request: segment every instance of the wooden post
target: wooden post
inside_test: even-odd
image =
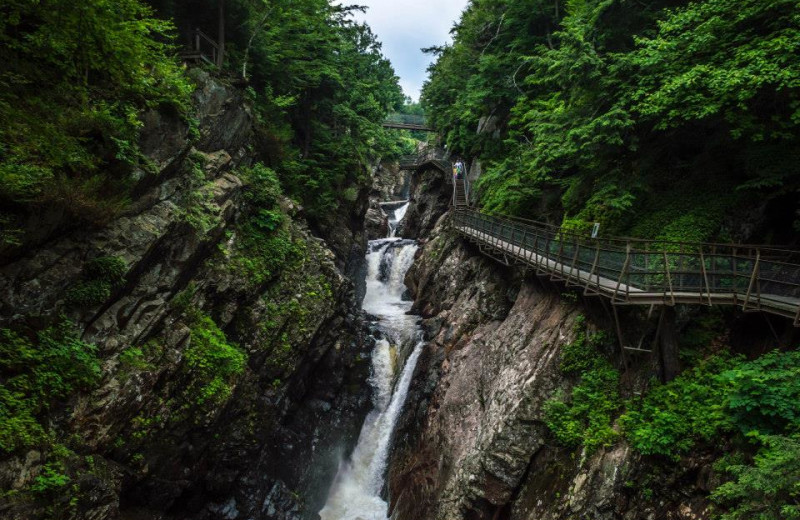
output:
[[[630,243],[627,243],[626,248],[626,258],[621,271],[618,280],[616,287],[612,296],[612,302],[616,301],[622,281],[628,269],[629,264],[630,260],[631,247]]]
[[[668,263],[668,257],[665,249],[663,253],[665,273],[666,275],[669,289],[671,298],[671,302],[674,307],[675,304],[675,298],[672,280]]]
[[[584,289],[584,295],[588,294],[589,289],[589,285],[591,284],[592,277],[595,273],[598,263],[600,253],[599,242],[600,241],[596,241],[596,253],[590,273]],[[597,275],[598,285],[598,290],[599,288],[599,274]],[[597,293],[599,294],[599,289]]]
[[[660,330],[660,357],[662,369],[662,378],[664,382],[669,382],[680,374],[680,359],[678,353],[678,336],[675,325],[676,315],[674,307],[665,307],[662,307],[662,314],[660,320],[664,321],[659,324]]]
[[[743,304],[742,310],[746,312],[750,297],[753,287],[756,281],[758,274],[760,259],[760,250],[757,249],[756,258],[748,287],[745,298]],[[760,299],[758,302],[758,306],[760,309]]]
[[[708,299],[708,305],[710,306],[712,305],[711,296],[711,289],[709,285],[707,273],[705,265],[705,259],[702,247],[701,245],[700,254],[700,258],[702,275],[706,290]],[[702,304],[702,290],[700,300]]]

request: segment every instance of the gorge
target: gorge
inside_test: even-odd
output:
[[[452,27],[450,43],[425,49],[432,59],[420,103],[407,98],[377,36],[359,17],[363,9],[323,0],[99,0],[8,1],[0,9],[0,309],[0,519],[19,520],[781,520],[800,518],[800,187],[800,153],[800,7],[790,0],[525,0],[472,0]]]

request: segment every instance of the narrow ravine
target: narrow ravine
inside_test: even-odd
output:
[[[412,302],[403,297],[405,292],[404,277],[413,262],[417,246],[416,241],[393,237],[408,205],[404,204],[389,214],[389,238],[370,241],[367,256],[367,289],[363,304],[363,310],[377,319],[375,348],[372,354],[372,371],[370,383],[373,388],[374,407],[365,420],[356,447],[348,461],[343,462],[329,493],[327,503],[320,512],[321,520],[386,520],[388,505],[381,497],[390,443],[397,419],[405,402],[415,367],[423,346],[417,316],[407,315]],[[399,352],[411,350],[398,378]]]

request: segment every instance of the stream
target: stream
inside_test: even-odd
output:
[[[362,307],[364,311],[378,319],[375,346],[373,350],[370,383],[373,390],[373,408],[365,420],[356,446],[349,460],[341,464],[325,505],[319,514],[322,520],[386,520],[388,516],[388,505],[381,495],[384,484],[388,456],[393,431],[406,399],[415,367],[424,344],[417,316],[407,315],[413,302],[403,297],[406,290],[403,278],[413,262],[417,247],[416,241],[395,238],[396,230],[408,207],[408,202],[389,213],[389,238],[370,241],[367,253],[366,293]],[[411,351],[402,367],[398,366],[402,357],[399,353]]]

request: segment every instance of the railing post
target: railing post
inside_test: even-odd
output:
[[[576,240],[575,245],[575,254],[572,261],[572,265],[571,265],[567,280],[568,282],[572,276],[573,272],[575,272],[578,258],[579,254],[580,245],[579,240]],[[576,279],[580,282],[579,276],[576,276]]]
[[[760,250],[756,250],[756,258],[748,287],[742,309],[745,312],[749,303],[750,296],[758,274],[760,259]],[[758,300],[758,306],[760,309],[760,297]]]
[[[711,288],[710,288],[706,269],[705,264],[705,259],[702,246],[700,248],[700,254],[701,270],[706,291],[709,305],[710,306],[712,305],[711,294]],[[702,304],[702,290],[701,293],[700,300]]]
[[[673,286],[670,272],[666,250],[664,250],[663,253],[665,273],[667,278],[668,284],[671,300],[673,307],[675,304],[675,298]]]
[[[626,258],[619,276],[614,292],[612,296],[612,304],[614,300],[615,302],[619,292],[622,281],[628,269],[630,261],[631,248],[630,241],[626,245]],[[627,293],[627,287],[626,289],[626,295]]]
[[[590,273],[584,289],[584,294],[588,294],[589,286],[591,283],[592,277],[595,273],[599,259],[600,253],[599,240],[596,243],[596,253]],[[599,274],[597,274],[598,294],[599,292]]]

